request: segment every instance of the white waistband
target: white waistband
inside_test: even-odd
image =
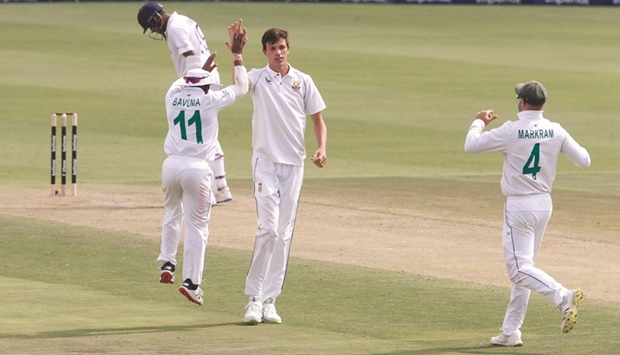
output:
[[[539,194],[524,195],[516,196],[509,196],[508,195],[507,200],[520,200],[535,199],[546,198],[550,198],[550,194],[548,193],[543,193]]]

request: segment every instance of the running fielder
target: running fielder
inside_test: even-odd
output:
[[[479,111],[466,136],[465,151],[469,153],[502,152],[504,156],[501,190],[506,197],[502,243],[504,257],[509,277],[513,284],[508,307],[504,319],[501,334],[490,339],[492,344],[502,346],[523,346],[520,329],[524,321],[531,290],[538,292],[552,301],[562,313],[561,332],[566,333],[572,330],[576,322],[577,310],[584,297],[582,289],[569,290],[534,264],[548,222],[552,213],[551,189],[556,175],[556,168],[559,155],[563,154],[577,166],[584,168],[590,166],[590,157],[586,149],[580,146],[565,129],[543,117],[543,107],[547,98],[547,91],[541,83],[534,81],[516,85],[519,114],[517,121],[508,121],[498,128],[483,133],[485,126],[499,117],[491,110]]]
[[[214,174],[206,160],[216,148],[218,132],[218,111],[232,104],[246,93],[248,88],[247,71],[243,65],[242,50],[248,36],[240,19],[228,28],[231,44],[225,43],[233,58],[233,76],[235,83],[221,90],[211,90],[219,85],[219,78],[209,72],[215,67],[213,59],[217,53],[212,53],[202,69],[191,69],[182,77],[173,83],[166,95],[166,110],[169,129],[164,144],[164,149],[167,155],[162,168],[162,188],[164,195],[165,215],[162,224],[161,252],[157,260],[163,263],[160,276],[160,283],[174,283],[174,274],[177,262],[176,256],[181,234],[183,218],[185,218],[185,239],[183,257],[183,284],[178,290],[191,301],[203,305],[203,292],[199,286],[202,280],[208,236],[208,226],[211,209],[211,191],[213,184]]]
[[[138,13],[138,21],[144,30],[150,29],[149,37],[154,39],[167,41],[171,57],[178,77],[182,77],[190,69],[201,68],[210,55],[206,39],[201,29],[196,22],[186,16],[174,12],[170,14],[165,12],[162,5],[155,2],[148,2],[141,7]],[[232,195],[227,184],[223,151],[218,139],[216,140],[213,155],[207,158],[210,165],[215,174],[214,204],[226,202],[232,200]],[[214,68],[211,73],[213,79],[220,83],[218,69]]]

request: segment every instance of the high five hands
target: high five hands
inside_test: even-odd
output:
[[[233,56],[236,54],[242,54],[243,47],[247,41],[247,29],[242,27],[242,19],[240,19],[231,24],[228,28],[228,32],[231,44],[228,42],[226,42],[226,46],[228,50]],[[215,59],[217,52],[213,51],[203,66],[202,69],[210,72],[217,67],[217,63],[215,63]]]
[[[247,29],[242,26],[242,19],[240,19],[231,24],[228,28],[228,32],[231,43],[226,42],[226,46],[231,54],[241,54],[244,46],[248,39],[247,36]]]

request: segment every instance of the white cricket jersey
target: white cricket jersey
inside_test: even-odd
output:
[[[249,70],[248,76],[252,85],[250,91],[254,107],[252,123],[252,143],[254,154],[266,156],[274,162],[299,166],[303,166],[306,155],[304,137],[306,125],[306,114],[311,115],[323,111],[326,106],[319,92],[310,76],[295,69],[291,66],[287,75],[283,79],[280,74],[267,67]]]
[[[195,55],[199,56],[203,64],[210,55],[206,39],[201,29],[196,22],[186,16],[173,12],[170,16],[168,20],[165,33],[172,60],[178,77],[182,77],[189,69],[186,65],[185,57],[182,54],[192,50]],[[211,73],[214,73],[219,83],[219,74],[216,67]]]
[[[485,126],[483,121],[479,119],[474,120],[468,131],[465,144],[465,151],[469,153],[502,152],[504,156],[503,172],[501,182],[502,193],[506,196],[520,196],[550,193],[555,178],[559,153],[565,154],[577,167],[588,167],[590,163],[590,156],[586,149],[580,146],[560,124],[552,122],[543,117],[543,111],[523,111],[518,113],[518,120],[506,122],[498,128],[483,132]]]
[[[203,159],[211,158],[215,153],[219,128],[217,116],[218,111],[232,104],[246,92],[235,91],[233,84],[222,90],[214,91],[210,90],[206,95],[200,87],[187,87],[177,86],[173,84],[166,95],[165,101],[169,129],[164,144],[164,150],[167,155],[178,155]],[[245,68],[237,67],[242,69],[245,73]],[[247,81],[245,81],[246,88],[247,90]]]

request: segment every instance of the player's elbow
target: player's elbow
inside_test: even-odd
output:
[[[467,153],[471,154],[475,154],[479,152],[479,151],[476,146],[475,142],[467,139],[464,145],[464,151]]]
[[[233,84],[232,89],[236,98],[240,98],[246,94],[247,94],[248,91],[247,86],[241,85],[234,85]]]
[[[574,164],[581,168],[587,168],[589,167],[591,163],[591,159],[589,154],[584,148],[581,155],[581,159]]]
[[[240,97],[246,94],[249,90],[249,79],[247,75],[247,69],[243,66],[239,65],[234,67],[234,71],[235,81],[232,88],[236,96]]]
[[[583,164],[577,165],[581,168],[586,168],[590,167],[591,163],[591,160],[589,156],[581,163]]]

